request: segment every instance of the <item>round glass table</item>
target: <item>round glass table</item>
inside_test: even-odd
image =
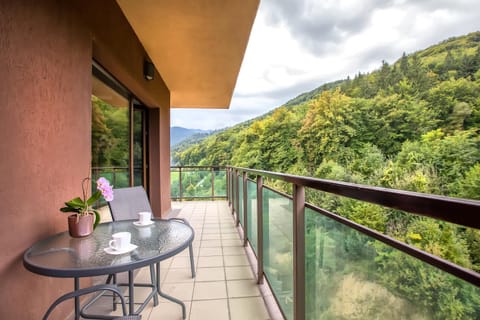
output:
[[[159,262],[175,255],[187,248],[191,249],[194,233],[193,229],[183,221],[175,219],[169,220],[153,220],[152,225],[142,226],[137,226],[134,220],[125,220],[99,224],[92,234],[84,238],[72,238],[67,231],[49,237],[34,244],[25,252],[23,261],[25,268],[32,272],[49,277],[67,277],[75,279],[75,290],[79,290],[79,278],[103,275],[110,275],[122,272],[129,272],[129,314],[139,313],[152,297],[158,294],[177,303],[181,304],[185,319],[185,307],[182,301],[160,292],[159,279]],[[152,285],[154,293],[149,296],[139,311],[134,311],[133,298],[133,271],[141,267],[157,265],[156,280]],[[109,253],[108,247],[113,233],[127,231],[131,233],[131,243],[137,247],[123,254]],[[76,298],[75,305],[75,316],[79,319],[80,311],[79,302]]]

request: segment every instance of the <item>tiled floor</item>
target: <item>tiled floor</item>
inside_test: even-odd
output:
[[[188,250],[161,263],[161,287],[162,291],[184,301],[186,305],[187,319],[194,320],[238,320],[264,320],[270,318],[252,272],[229,208],[225,201],[201,201],[197,202],[176,202],[171,205],[175,209],[180,209],[178,217],[186,218],[195,230],[195,238],[193,245],[196,267],[196,277],[191,279],[190,265]],[[167,319],[182,319],[181,306],[164,299],[160,299],[159,305],[154,307],[152,301],[142,312],[142,320]],[[141,270],[135,280],[149,282],[149,275],[148,268]],[[143,292],[136,292],[136,300],[141,298]]]

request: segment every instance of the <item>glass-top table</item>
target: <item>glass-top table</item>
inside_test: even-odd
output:
[[[134,315],[133,294],[133,270],[143,267],[157,265],[156,283],[152,284],[157,293],[164,297],[182,305],[182,311],[186,310],[184,304],[180,301],[161,292],[159,284],[159,262],[177,254],[191,245],[194,238],[194,231],[189,225],[177,220],[154,220],[150,226],[134,226],[134,220],[117,221],[108,223],[99,224],[90,236],[83,238],[72,238],[68,232],[59,233],[34,244],[25,252],[23,261],[25,268],[32,272],[49,277],[67,277],[75,279],[75,290],[79,290],[79,278],[103,275],[109,275],[124,272],[129,272],[129,313]],[[113,233],[127,231],[131,233],[131,243],[139,247],[130,252],[117,255],[107,253],[104,249],[108,247]],[[76,318],[79,318],[79,302],[76,298],[75,305]],[[145,304],[152,298],[150,294]]]

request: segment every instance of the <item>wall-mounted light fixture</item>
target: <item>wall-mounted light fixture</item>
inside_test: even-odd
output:
[[[144,62],[144,75],[145,79],[149,81],[154,79],[154,65],[153,63],[146,60]]]

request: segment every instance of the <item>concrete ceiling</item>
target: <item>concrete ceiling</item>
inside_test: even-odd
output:
[[[171,96],[171,108],[229,108],[231,99],[260,0],[116,0],[143,45],[147,53],[170,90]]]

